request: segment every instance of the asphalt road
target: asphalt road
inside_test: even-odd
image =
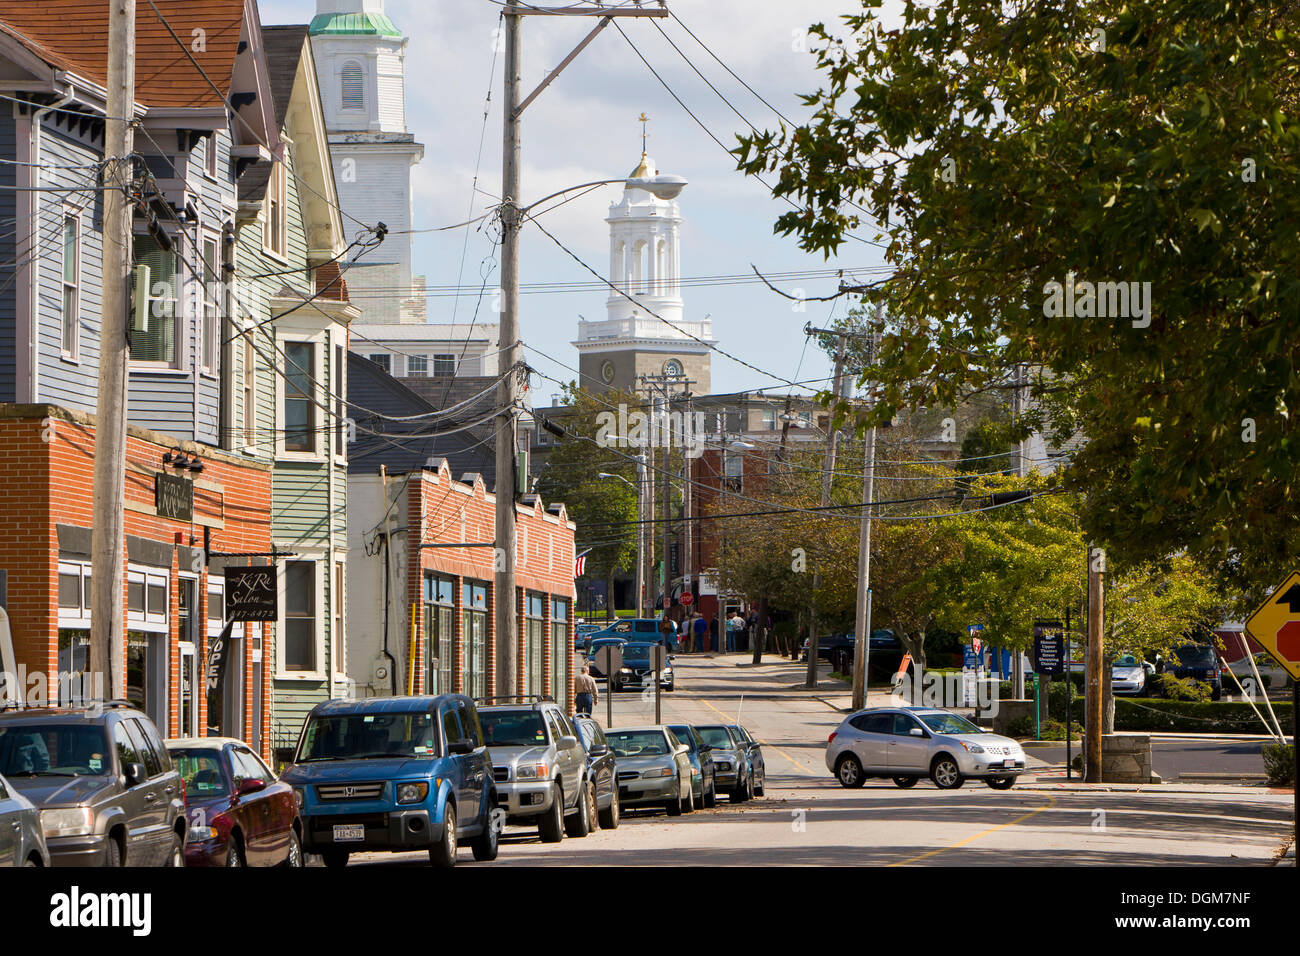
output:
[[[904,792],[887,781],[870,781],[861,790],[843,790],[832,778],[822,762],[827,737],[844,716],[825,698],[801,689],[803,666],[782,662],[751,668],[740,655],[710,658],[677,656],[679,690],[661,697],[663,721],[708,723],[739,718],[763,744],[768,773],[767,796],[734,807],[721,798],[717,807],[670,820],[658,811],[626,812],[620,828],[550,845],[541,844],[533,828],[507,827],[496,866],[540,865],[739,866],[772,865],[1225,865],[1270,863],[1291,836],[1291,797],[1252,788],[1166,786],[1155,791],[1070,790],[1057,786],[996,792],[975,781],[956,791],[941,791],[926,781]],[[614,696],[614,726],[654,722],[654,696],[631,692]],[[428,867],[425,853],[357,855],[351,865]],[[604,722],[606,710],[603,694],[596,715]],[[468,850],[461,851],[460,861],[474,866]]]

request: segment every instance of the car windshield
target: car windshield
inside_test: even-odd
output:
[[[629,644],[623,645],[623,656],[625,661],[629,659],[635,659],[639,661],[648,661],[651,645],[645,644]]]
[[[1126,668],[1139,666],[1137,660],[1134,655],[1123,655],[1115,660],[1113,666],[1119,668]]]
[[[432,757],[438,755],[438,734],[434,717],[428,713],[372,714],[358,713],[312,717],[308,722],[295,761],[300,763],[320,761],[396,757]]]
[[[948,713],[915,714],[932,732],[939,734],[959,734],[986,733],[984,730],[960,715]]]
[[[618,757],[634,757],[657,756],[668,754],[667,742],[663,734],[656,731],[609,731],[606,735],[610,745]]]
[[[696,728],[705,744],[710,747],[720,749],[731,749],[736,746],[726,729],[721,727],[698,727]]]
[[[229,791],[221,767],[218,750],[207,748],[192,748],[178,749],[168,748],[179,774],[184,782],[186,795],[193,797],[216,797],[228,795]]]
[[[1200,646],[1185,646],[1177,649],[1176,655],[1181,666],[1188,666],[1207,667],[1212,666],[1216,662],[1214,653],[1211,648]]]
[[[0,775],[10,777],[37,776],[96,776],[109,774],[113,769],[105,729],[96,725],[57,724],[43,725],[0,726]]]
[[[540,713],[533,710],[500,712],[480,711],[479,715],[484,733],[485,741],[488,747],[523,747],[546,746],[548,742],[545,724]]]

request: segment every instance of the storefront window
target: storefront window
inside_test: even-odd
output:
[[[553,598],[551,602],[551,643],[552,669],[551,694],[567,712],[568,663],[572,658],[572,638],[569,625],[569,604],[567,600]]]
[[[525,619],[524,623],[526,659],[525,664],[526,684],[525,693],[541,695],[544,691],[544,624],[543,615],[544,601],[540,594],[526,593],[524,603]]]
[[[462,680],[463,692],[474,699],[486,696],[487,642],[487,585],[468,581],[463,586],[463,624],[464,642]]]
[[[454,579],[428,574],[424,578],[424,618],[426,661],[426,683],[428,694],[451,693],[453,668]]]

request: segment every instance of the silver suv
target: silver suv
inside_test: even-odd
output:
[[[542,842],[559,842],[565,836],[584,837],[598,824],[595,787],[588,777],[586,753],[578,738],[578,731],[558,706],[548,698],[490,698],[497,701],[512,700],[518,703],[487,703],[477,708],[486,743],[492,758],[498,810],[509,824],[536,824]]]

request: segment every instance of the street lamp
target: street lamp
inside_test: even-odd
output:
[[[623,476],[611,473],[599,473],[598,477],[604,479],[613,478],[621,481],[633,489],[637,495],[637,542],[636,599],[638,620],[644,616],[644,553],[645,529],[642,524],[643,488],[646,463],[644,455],[638,455],[638,483],[635,485]]]

